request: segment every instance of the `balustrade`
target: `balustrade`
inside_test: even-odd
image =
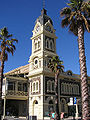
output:
[[[28,96],[28,92],[20,91],[8,90],[7,89],[6,94],[8,97],[9,95],[12,96]]]

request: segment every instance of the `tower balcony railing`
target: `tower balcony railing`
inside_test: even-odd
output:
[[[11,90],[7,90],[6,92],[6,96],[28,96],[28,92],[20,91]]]

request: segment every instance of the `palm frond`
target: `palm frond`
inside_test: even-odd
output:
[[[12,41],[7,39],[6,42],[6,43],[9,47],[10,45],[11,47]]]
[[[11,52],[11,50],[7,45],[5,50],[9,53]]]
[[[7,34],[7,38],[9,38],[13,36],[12,34],[8,35]]]
[[[77,14],[75,10],[73,13],[72,11],[69,19],[69,21],[71,21],[73,17]]]
[[[65,17],[62,21],[61,24],[63,28],[68,26],[70,24],[69,19],[69,17]]]
[[[86,13],[89,18],[90,16],[90,1],[86,2],[84,1],[81,7],[81,11],[84,12],[85,12],[85,15]]]
[[[8,59],[8,54],[6,52],[4,56],[4,61],[7,61]]]
[[[49,60],[48,66],[54,73],[55,71],[55,73],[59,71],[63,71],[64,67],[62,64],[63,64],[63,61],[59,60],[59,56],[53,56],[50,61]]]
[[[71,2],[66,4],[72,8],[72,9],[79,10],[82,4],[83,0],[71,0],[69,1]]]
[[[71,32],[76,36],[78,36],[78,30],[77,21],[74,20],[76,19],[72,19],[72,21],[69,26],[69,32]]]
[[[5,42],[3,40],[1,43],[1,47],[0,45],[1,48],[2,50],[5,45]]]
[[[2,28],[0,31],[0,35],[6,37],[8,36],[8,31],[6,27]]]
[[[87,19],[83,16],[85,15],[81,14],[83,19],[84,20],[87,31],[90,32],[89,25]]]
[[[71,10],[70,14],[67,16],[66,17],[63,11],[64,10],[66,9],[64,8],[62,9],[61,14],[64,18],[63,18],[61,23],[62,27],[66,27],[69,26],[69,31],[75,33],[73,34],[77,36],[78,32],[77,33],[78,29],[78,26],[77,21],[81,21],[83,25],[84,30],[88,30],[86,31],[90,32],[90,23],[89,25],[90,21],[89,23],[90,19],[90,1],[86,2],[83,0],[70,0],[70,3],[68,4]]]
[[[71,8],[67,7],[66,7],[62,9],[60,13],[61,18],[62,17],[65,16],[70,15],[71,11]]]
[[[18,40],[13,38],[12,37],[11,41],[18,43]]]
[[[14,50],[11,46],[10,51],[13,56]]]
[[[15,45],[12,44],[13,49],[16,50],[16,49]]]

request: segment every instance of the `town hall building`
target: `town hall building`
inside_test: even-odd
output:
[[[37,19],[35,23],[35,26],[33,30],[33,34],[31,38],[32,42],[32,53],[29,59],[29,64],[26,65],[15,69],[4,74],[3,91],[3,97],[4,109],[3,116],[10,116],[25,117],[29,116],[29,118],[35,117],[38,120],[43,120],[47,119],[49,120],[49,116],[51,112],[55,112],[55,86],[54,88],[55,83],[55,79],[54,74],[48,67],[48,63],[50,59],[54,56],[57,56],[56,49],[56,43],[57,37],[55,34],[55,30],[53,26],[53,22],[49,16],[47,15],[47,11],[44,9],[42,9],[41,14]],[[74,112],[76,117],[81,116],[81,90],[80,79],[80,75],[74,74],[71,70],[67,70],[69,71],[64,72],[59,75],[58,83],[59,89],[58,88],[59,108],[59,113],[64,112],[65,116],[65,117],[72,116]],[[89,98],[90,96],[90,77],[88,77],[89,93]],[[16,103],[17,107],[14,107]],[[71,102],[74,101],[73,103]]]

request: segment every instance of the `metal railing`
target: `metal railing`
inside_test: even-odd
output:
[[[7,96],[28,96],[28,92],[20,91],[7,90],[6,93]]]

